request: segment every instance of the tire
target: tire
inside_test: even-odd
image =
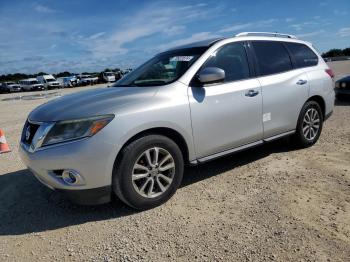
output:
[[[313,101],[309,101],[304,104],[299,116],[297,125],[296,132],[293,137],[293,142],[295,142],[298,147],[304,148],[309,147],[315,144],[319,138],[322,131],[324,117],[320,106],[317,102]],[[311,116],[311,121],[307,121],[309,120]],[[311,124],[307,124],[307,122],[310,123]]]
[[[125,147],[121,152],[121,156],[114,166],[112,182],[113,191],[124,203],[137,210],[146,210],[160,205],[164,203],[172,197],[181,183],[183,175],[184,165],[183,157],[181,151],[175,142],[165,136],[157,135],[147,135],[136,140]],[[148,150],[152,164],[156,163],[155,158],[156,153],[155,148],[158,148],[158,167],[154,166],[150,171],[146,168],[151,168],[146,158]],[[137,167],[142,166],[143,169],[135,168],[137,163]],[[157,171],[161,169],[169,168],[165,170]],[[164,163],[161,162],[168,158]]]

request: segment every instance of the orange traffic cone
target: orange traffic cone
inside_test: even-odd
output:
[[[11,151],[6,141],[5,135],[3,130],[1,128],[0,131],[0,154],[3,153],[9,152]]]

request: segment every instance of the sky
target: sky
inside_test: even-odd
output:
[[[175,46],[216,37],[230,37],[242,31],[266,31],[293,34],[314,44],[319,51],[323,52],[333,48],[344,48],[350,46],[350,0],[305,0],[301,1],[261,0],[250,1],[242,0],[197,0],[156,1],[96,0],[60,0],[34,1],[0,0],[0,74],[20,72],[25,73],[34,73],[42,71],[49,73],[68,71],[77,73],[87,71],[100,71],[108,67],[117,68],[134,68],[159,52]]]

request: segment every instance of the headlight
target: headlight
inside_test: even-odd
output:
[[[346,87],[346,83],[345,82],[341,84],[341,87],[344,88]]]
[[[339,88],[340,85],[339,82],[336,82],[335,84],[335,88]]]
[[[114,115],[103,115],[105,116],[100,116],[82,119],[62,121],[55,123],[46,136],[41,146],[45,146],[64,142],[93,136],[106,126],[114,117]]]

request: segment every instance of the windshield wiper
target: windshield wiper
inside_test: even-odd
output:
[[[156,81],[144,82],[140,82],[135,85],[142,87],[153,86],[158,86],[167,84],[167,82],[166,81],[158,80],[154,80]]]
[[[122,84],[114,85],[111,87],[135,87],[139,86],[133,83],[129,84]]]

